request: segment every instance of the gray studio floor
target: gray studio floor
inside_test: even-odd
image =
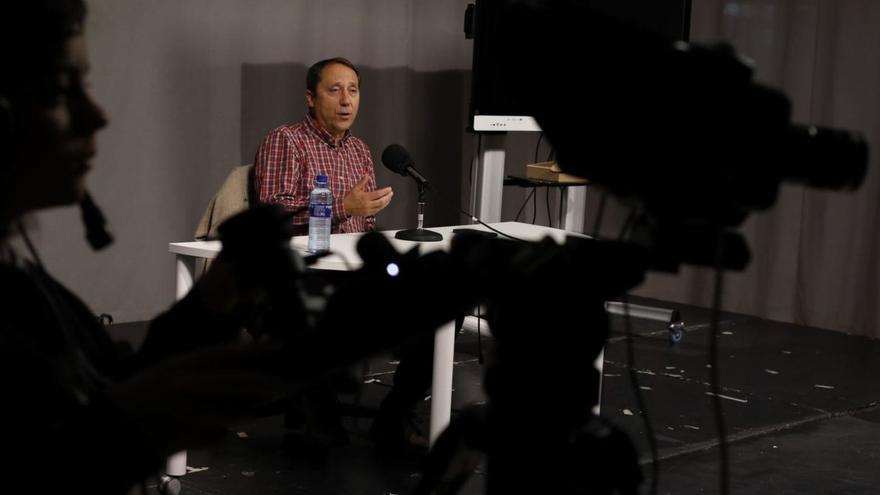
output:
[[[880,341],[724,313],[720,329],[720,362],[727,427],[730,440],[731,493],[754,494],[837,493],[858,494],[879,493],[880,479]],[[420,478],[419,460],[376,456],[368,439],[369,419],[346,418],[351,443],[320,455],[307,454],[286,439],[281,417],[272,417],[231,430],[224,441],[210,449],[191,452],[188,463],[195,471],[182,478],[183,494],[260,494],[267,493],[360,494],[409,493]],[[718,493],[718,447],[712,413],[707,360],[708,310],[663,304],[679,308],[688,327],[681,342],[671,346],[662,323],[634,320],[636,369],[660,450],[660,494]],[[643,472],[650,477],[649,450],[627,372],[621,319],[617,316],[605,356],[603,415],[626,431],[636,444],[643,459]],[[483,399],[476,335],[464,334],[458,341],[454,379],[454,408]],[[394,364],[385,356],[373,360],[360,403],[374,407],[387,391]],[[483,474],[479,472],[461,492],[468,494],[482,493]],[[428,399],[419,413],[427,421]],[[118,328],[120,332],[133,331],[132,325]]]

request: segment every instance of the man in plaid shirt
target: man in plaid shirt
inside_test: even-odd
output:
[[[376,189],[376,180],[370,150],[363,141],[351,135],[350,130],[357,116],[360,94],[360,74],[350,61],[340,57],[318,62],[308,69],[306,97],[310,113],[303,122],[280,126],[273,130],[264,138],[255,156],[255,185],[260,203],[279,204],[294,213],[293,221],[298,235],[308,233],[309,209],[309,194],[318,175],[327,175],[334,200],[332,226],[332,233],[365,232],[375,228],[375,215],[389,204],[393,194],[391,187]]]
[[[308,233],[309,210],[309,195],[317,175],[327,175],[334,199],[332,225],[332,233],[363,232],[375,229],[375,214],[388,206],[393,194],[390,187],[377,189],[373,164],[369,148],[363,141],[351,135],[350,129],[357,115],[360,95],[360,76],[356,67],[345,58],[332,58],[315,63],[308,71],[306,81],[306,98],[310,112],[304,121],[279,127],[271,131],[262,142],[255,156],[255,186],[261,203],[280,204],[294,213],[293,221],[298,234]],[[381,405],[379,414],[373,424],[372,433],[378,447],[390,451],[424,451],[428,441],[412,423],[414,406],[421,401],[430,382],[434,338],[426,338],[398,351],[400,362],[394,376],[394,386]],[[327,422],[333,422],[335,398],[326,397],[328,387],[317,387],[306,399],[312,409]],[[342,424],[324,424],[330,435],[335,435]]]

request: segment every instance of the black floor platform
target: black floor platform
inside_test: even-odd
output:
[[[823,493],[872,494],[880,491],[880,341],[732,314],[722,315],[719,338],[723,404],[730,444],[731,493],[754,494]],[[201,494],[370,494],[409,493],[420,478],[419,461],[376,456],[368,440],[369,419],[346,419],[352,444],[331,449],[326,456],[290,446],[280,418],[269,418],[231,430],[226,440],[208,450],[190,452],[188,464],[195,470],[181,479],[184,493]],[[711,406],[707,353],[710,313],[705,309],[641,300],[637,302],[679,308],[687,326],[683,341],[670,345],[663,323],[633,320],[636,368],[658,444],[660,461],[660,494],[718,493],[718,445]],[[628,379],[621,317],[612,319],[614,332],[606,347],[602,415],[624,429],[635,442],[642,457],[645,476],[650,476],[650,457],[641,417]],[[482,370],[477,358],[476,336],[463,334],[457,345],[453,400],[455,409],[485,398],[481,388]],[[374,407],[388,390],[394,363],[382,358],[374,361],[360,401]],[[483,493],[484,476],[479,472],[461,492],[468,494]],[[419,412],[426,425],[429,398]]]

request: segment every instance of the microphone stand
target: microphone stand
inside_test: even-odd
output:
[[[418,213],[417,228],[398,231],[395,235],[397,239],[421,242],[434,242],[443,240],[442,235],[434,231],[423,229],[423,225],[425,201],[425,184],[417,180],[419,198],[418,205]]]

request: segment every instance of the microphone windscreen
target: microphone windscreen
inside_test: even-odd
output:
[[[407,175],[406,168],[413,165],[412,159],[406,149],[400,145],[396,144],[391,144],[385,148],[382,154],[382,161],[385,166],[391,170],[401,175],[405,176]]]

